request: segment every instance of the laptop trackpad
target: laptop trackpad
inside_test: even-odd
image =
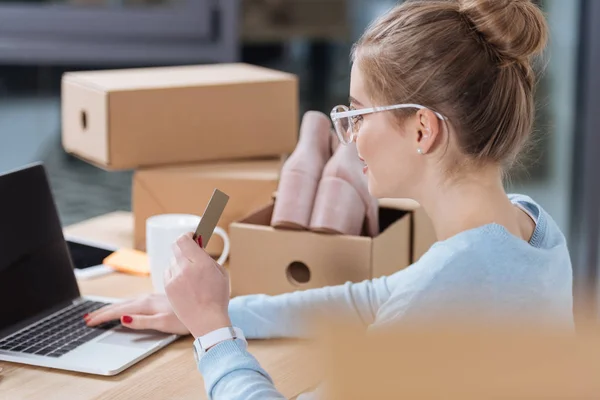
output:
[[[118,327],[113,329],[115,332],[98,341],[100,343],[129,347],[146,348],[151,347],[156,344],[156,342],[163,339],[168,335],[154,331],[134,331],[130,329],[122,327]]]

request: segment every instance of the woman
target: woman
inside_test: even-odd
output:
[[[432,0],[404,2],[371,25],[352,51],[351,92],[351,113],[332,113],[338,135],[343,142],[354,142],[365,164],[370,193],[379,198],[412,198],[419,202],[431,218],[439,241],[416,263],[394,275],[360,283],[297,292],[277,296],[253,295],[228,300],[228,279],[224,271],[188,235],[180,238],[174,246],[176,261],[166,275],[166,296],[154,296],[110,306],[88,316],[90,326],[118,318],[133,329],[149,328],[197,336],[231,325],[241,328],[248,338],[303,336],[308,334],[305,321],[316,314],[346,315],[371,328],[389,324],[462,315],[479,318],[508,317],[572,327],[572,272],[565,238],[551,217],[529,197],[505,194],[502,182],[503,174],[527,141],[534,119],[534,76],[530,58],[544,49],[547,38],[547,26],[541,11],[528,0]],[[280,398],[268,375],[244,348],[242,340],[223,340],[208,351],[198,363],[210,398]]]

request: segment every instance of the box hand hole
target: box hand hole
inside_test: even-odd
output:
[[[80,120],[82,129],[84,132],[87,128],[88,123],[87,112],[84,110],[83,109],[80,113]]]
[[[304,284],[309,282],[311,273],[307,265],[298,261],[296,261],[287,266],[286,273],[288,279],[293,285],[297,285]]]

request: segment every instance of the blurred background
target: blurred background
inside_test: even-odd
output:
[[[295,73],[300,78],[300,113],[312,108],[328,113],[334,105],[347,103],[349,79],[349,49],[372,19],[397,3],[392,0],[0,0],[0,173],[33,161],[44,161],[48,170],[62,221],[66,225],[115,210],[131,210],[131,172],[107,172],[65,154],[60,143],[60,78],[64,71],[242,61]],[[565,233],[571,247],[578,293],[582,296],[596,296],[599,239],[600,161],[595,152],[600,150],[597,128],[600,124],[600,78],[592,72],[600,69],[600,23],[600,0],[538,0],[550,23],[551,37],[545,72],[540,78],[535,146],[522,165],[513,171],[507,184],[509,189],[531,195],[547,209]]]

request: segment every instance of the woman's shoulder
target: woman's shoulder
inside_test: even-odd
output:
[[[530,215],[537,224],[528,247],[526,242],[513,236],[503,226],[496,224],[490,224],[465,231],[445,240],[436,242],[422,257],[419,264],[426,264],[445,265],[457,263],[462,264],[467,260],[472,260],[480,254],[482,259],[491,260],[496,253],[501,259],[508,254],[528,252],[534,248],[540,250],[566,246],[566,240],[560,228],[543,207],[529,196],[521,194],[511,194],[507,196],[511,201]]]

